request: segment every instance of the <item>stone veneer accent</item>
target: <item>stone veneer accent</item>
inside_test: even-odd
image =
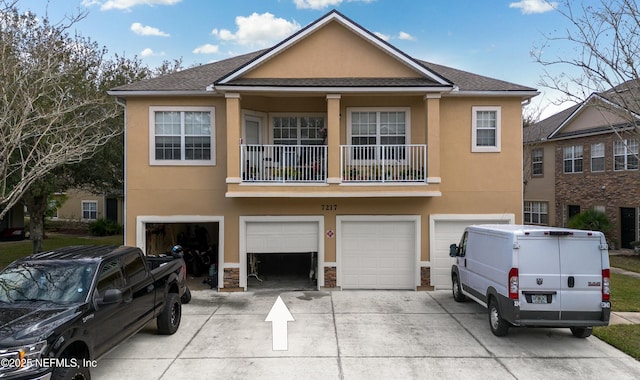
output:
[[[224,269],[224,273],[223,284],[224,288],[239,288],[240,272],[239,274],[240,270],[239,268],[226,268]]]
[[[337,283],[336,281],[337,273],[336,267],[324,267],[324,287],[327,288],[335,288]]]
[[[430,281],[430,267],[422,267],[420,268],[421,278],[421,286],[426,287],[427,287],[431,286]]]

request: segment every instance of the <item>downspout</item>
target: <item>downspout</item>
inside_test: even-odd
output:
[[[119,97],[115,97],[116,104],[124,108],[124,126],[123,130],[124,138],[124,159],[123,163],[124,167],[123,176],[124,174],[123,189],[123,194],[124,198],[123,203],[123,245],[126,245],[127,239],[126,216],[127,210],[127,188],[126,184],[127,178],[127,132],[127,116],[126,99]]]

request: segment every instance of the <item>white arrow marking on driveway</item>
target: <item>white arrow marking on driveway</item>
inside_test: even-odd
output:
[[[273,340],[272,347],[272,351],[284,351],[288,350],[288,338],[287,325],[288,321],[296,321],[279,295],[267,316],[265,320],[267,322],[272,322],[272,336]]]

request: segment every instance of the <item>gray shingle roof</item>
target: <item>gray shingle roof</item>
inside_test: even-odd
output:
[[[207,87],[260,56],[266,50],[262,50],[223,60],[194,67],[177,72],[117,87],[111,90],[118,93],[139,92],[205,91]],[[290,79],[274,78],[238,78],[225,85],[262,86],[316,87],[399,87],[420,86],[425,87],[442,86],[427,78],[294,78]],[[536,89],[529,87],[487,77],[429,62],[415,60],[421,65],[450,81],[462,91],[536,91]]]
[[[417,87],[415,86],[424,87],[435,86],[442,87],[442,85],[426,78],[239,78],[225,84],[225,86],[261,86],[292,87]]]
[[[523,143],[532,143],[546,140],[561,124],[579,108],[581,104],[577,104],[555,114],[545,119],[524,128],[523,131]]]
[[[117,87],[111,90],[120,92],[135,91],[205,91],[207,87],[230,72],[246,64],[257,57],[262,54],[265,50],[261,50],[212,63],[197,66],[177,72]]]
[[[460,91],[536,91],[536,89],[529,87],[508,82],[468,72],[445,66],[429,62],[417,60],[422,65],[444,77],[459,87]]]

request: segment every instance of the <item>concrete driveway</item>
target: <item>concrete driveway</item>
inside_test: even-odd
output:
[[[512,328],[506,338],[497,338],[490,333],[485,309],[471,301],[463,304],[454,302],[449,291],[424,292],[402,291],[363,291],[256,293],[219,293],[209,290],[194,291],[191,303],[183,306],[183,318],[179,331],[173,336],[156,335],[153,323],[98,362],[92,373],[94,379],[319,379],[568,379],[637,379],[640,375],[639,362],[594,337],[583,339],[574,338],[568,329],[534,329]],[[296,321],[288,322],[288,351],[272,351],[272,324],[264,321],[277,297],[281,296]]]

